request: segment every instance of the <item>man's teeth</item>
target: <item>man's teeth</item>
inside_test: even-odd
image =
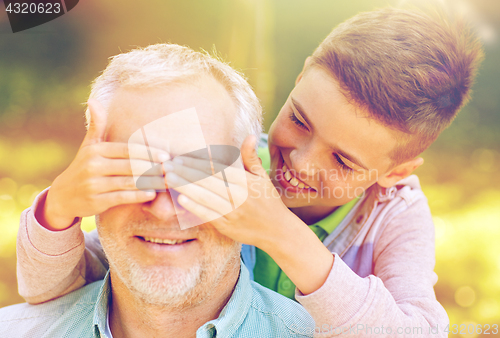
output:
[[[287,168],[286,164],[283,164],[282,169],[282,170],[284,173],[284,177],[292,186],[300,188],[300,189],[305,188],[312,188],[292,175],[288,168]]]
[[[151,242],[161,244],[166,244],[173,245],[183,243],[187,241],[188,240],[184,240],[178,239],[180,240],[163,239],[147,237],[144,237],[144,240],[148,242]]]

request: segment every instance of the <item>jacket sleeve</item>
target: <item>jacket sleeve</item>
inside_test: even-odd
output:
[[[316,326],[315,337],[331,337],[338,336],[347,337],[372,336],[395,337],[447,337],[445,330],[449,322],[446,312],[436,299],[433,287],[437,280],[437,276],[433,271],[435,263],[434,234],[434,227],[426,199],[420,198],[403,211],[387,221],[381,234],[375,242],[373,252],[373,274],[362,279],[348,267],[337,254],[327,280],[317,291],[305,296],[296,289],[296,298],[305,307],[315,320]]]
[[[19,293],[29,304],[36,304],[60,297],[87,284],[103,278],[108,268],[108,264],[98,238],[96,229],[89,233],[84,233],[80,228],[81,219],[69,228],[62,231],[50,231],[39,224],[35,217],[35,212],[40,204],[45,200],[48,188],[37,196],[32,206],[21,213],[20,225],[17,240],[17,276]]]

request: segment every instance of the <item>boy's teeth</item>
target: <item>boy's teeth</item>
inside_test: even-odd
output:
[[[180,240],[163,239],[147,237],[144,237],[144,240],[148,242],[151,242],[161,244],[166,244],[173,245],[186,242],[187,240]]]
[[[284,178],[293,186],[300,188],[300,189],[305,188],[310,188],[310,186],[309,186],[304,183],[300,181],[291,174],[286,165],[287,164],[283,164],[282,169],[282,170],[284,173]]]
[[[294,186],[298,186],[299,182],[294,176],[289,182],[290,184]]]

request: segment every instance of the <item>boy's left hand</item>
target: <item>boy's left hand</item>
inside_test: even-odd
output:
[[[289,210],[283,203],[280,196],[262,165],[255,150],[256,137],[250,136],[244,142],[240,151],[245,169],[246,180],[239,175],[226,174],[233,200],[243,200],[248,192],[247,200],[234,210],[227,214],[227,210],[232,210],[231,202],[228,198],[227,190],[221,174],[212,175],[210,162],[206,160],[183,157],[179,157],[172,162],[164,162],[164,168],[167,173],[166,182],[181,194],[178,199],[178,204],[204,221],[209,221],[220,232],[236,241],[255,246],[264,250],[275,243],[277,239],[283,238],[283,233],[291,223],[303,222]],[[226,167],[225,170],[244,170],[238,168]]]
[[[333,265],[334,257],[307,225],[284,205],[278,192],[272,183],[255,151],[255,137],[249,136],[243,143],[241,151],[245,172],[246,181],[239,175],[226,174],[233,200],[243,200],[248,192],[248,197],[241,205],[231,212],[232,208],[221,172],[213,176],[210,161],[183,157],[179,159],[183,162],[164,162],[164,168],[167,173],[165,182],[170,186],[177,186],[173,188],[182,194],[177,198],[180,205],[204,221],[208,221],[221,233],[238,242],[256,246],[269,254],[304,295],[314,292],[323,285]],[[224,170],[243,170],[227,166]]]

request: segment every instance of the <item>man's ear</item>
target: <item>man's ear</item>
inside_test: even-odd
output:
[[[423,158],[419,157],[408,161],[401,164],[397,166],[387,173],[381,178],[379,179],[377,183],[384,188],[388,188],[394,185],[399,181],[407,177],[416,169],[424,163]]]
[[[298,76],[297,77],[295,83],[296,86],[301,79],[304,73],[304,72],[311,61],[311,56],[307,57],[304,63],[304,66],[302,70]]]

